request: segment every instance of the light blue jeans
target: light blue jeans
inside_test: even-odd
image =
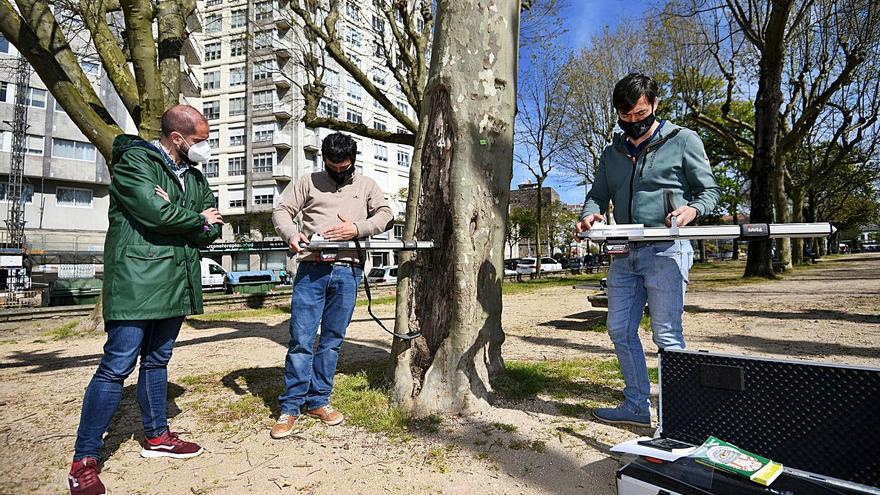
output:
[[[607,277],[608,293],[608,308],[607,327],[617,355],[625,384],[623,407],[636,414],[644,414],[649,412],[650,385],[644,351],[638,335],[639,327],[646,302],[650,311],[653,342],[661,349],[685,349],[685,344],[682,331],[682,316],[689,271],[693,263],[693,249],[688,241],[679,240],[641,244],[634,244],[627,255],[614,257]]]
[[[293,285],[290,328],[290,338],[285,363],[285,391],[278,397],[282,413],[299,415],[301,407],[311,410],[328,405],[340,349],[354,310],[357,292],[363,272],[360,267],[330,263],[302,262],[298,267]],[[319,324],[322,329],[317,348],[313,350]]]

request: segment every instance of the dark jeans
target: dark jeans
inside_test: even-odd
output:
[[[104,353],[99,366],[85,392],[75,448],[74,460],[91,457],[99,460],[103,441],[102,437],[119,405],[123,390],[123,382],[133,372],[139,354],[140,362],[136,394],[141,413],[144,432],[147,437],[157,437],[168,429],[166,412],[167,400],[167,365],[172,355],[173,346],[184,318],[184,316],[158,320],[106,321],[107,340],[104,346]]]
[[[349,265],[309,262],[302,262],[296,272],[291,305],[290,338],[285,364],[285,390],[279,397],[282,413],[299,415],[301,407],[305,406],[309,410],[318,408],[328,404],[341,345],[354,310],[357,292],[363,272],[361,268]],[[319,324],[321,328],[321,334],[317,349],[313,350]]]

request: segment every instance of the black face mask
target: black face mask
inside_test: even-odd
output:
[[[655,121],[655,116],[653,112],[652,113],[640,121],[632,122],[627,122],[620,119],[617,121],[619,126],[630,139],[636,140],[648,132]]]
[[[346,169],[341,172],[337,172],[325,164],[325,170],[338,186],[340,186],[349,180],[353,176],[355,169],[354,163]]]

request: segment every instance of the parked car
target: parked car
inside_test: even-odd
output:
[[[536,258],[522,258],[517,265],[516,269],[516,273],[521,275],[526,274],[535,274],[537,262]],[[562,265],[552,258],[546,257],[541,257],[541,273],[562,271]]]
[[[514,258],[510,259],[504,260],[504,276],[511,276],[517,274],[516,269],[517,265],[521,258]]]
[[[200,263],[201,265],[201,280],[203,291],[220,290],[225,289],[227,278],[227,273],[219,263],[212,259],[208,258],[202,258]]]
[[[390,265],[386,266],[375,267],[370,270],[367,277],[369,283],[396,283],[397,279],[397,273],[398,265]]]
[[[564,259],[562,262],[562,268],[565,270],[569,270],[575,273],[580,273],[583,267],[583,264],[580,258],[575,257],[570,259]]]

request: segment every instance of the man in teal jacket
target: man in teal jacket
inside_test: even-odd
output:
[[[73,495],[93,495],[106,493],[98,475],[98,461],[103,443],[102,438],[119,403],[125,378],[133,371],[139,355],[140,361],[136,396],[140,407],[146,441],[141,456],[186,458],[198,455],[203,451],[197,444],[181,440],[167,425],[167,364],[185,315],[202,313],[202,296],[199,248],[207,246],[221,235],[222,219],[214,204],[214,197],[203,174],[191,166],[208,160],[210,153],[208,123],[199,111],[189,106],[177,105],[163,115],[161,140],[148,142],[136,136],[120,135],[114,140],[110,192],[109,225],[104,251],[103,313],[107,338],[102,359],[85,393],[72,466],[68,478],[68,488]]]
[[[673,216],[678,226],[688,225],[699,216],[708,214],[715,208],[720,194],[700,137],[693,131],[656,118],[658,84],[645,74],[633,73],[620,80],[614,88],[612,102],[619,115],[618,125],[625,132],[614,135],[612,143],[602,153],[596,178],[586,198],[576,232],[590,230],[594,222],[603,220],[610,200],[613,204],[616,223],[643,224],[648,227],[670,226]],[[615,408],[600,408],[593,410],[593,417],[604,422],[650,426],[649,382],[644,352],[638,332],[646,301],[650,310],[653,341],[660,349],[681,349],[685,347],[681,323],[688,273],[693,261],[693,250],[689,241],[676,241],[630,243],[629,254],[614,257],[608,275],[608,309],[607,326],[625,382],[624,401]],[[667,211],[667,196],[672,198],[672,211]]]

